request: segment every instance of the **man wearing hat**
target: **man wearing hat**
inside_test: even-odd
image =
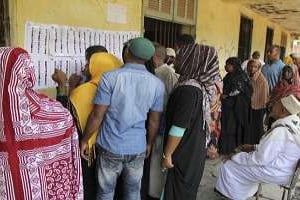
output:
[[[143,171],[144,157],[149,156],[153,142],[159,126],[160,117],[163,107],[164,85],[160,80],[146,70],[144,63],[153,56],[155,49],[152,43],[148,40],[144,38],[135,38],[129,42],[128,47],[124,55],[126,62],[121,69],[104,74],[99,85],[98,90],[94,99],[94,108],[89,118],[84,137],[81,143],[81,154],[85,159],[87,142],[93,132],[99,130],[97,141],[98,148],[97,169],[99,185],[97,199],[102,200],[113,199],[117,178],[122,173],[124,191],[123,198],[127,200],[136,200],[140,199],[140,187]],[[145,123],[147,117],[147,113],[149,113],[147,134],[146,136]]]
[[[295,170],[297,162],[300,158],[300,120],[297,115],[300,111],[300,103],[292,94],[276,102],[272,109],[271,114],[276,120],[272,125],[271,130],[269,131],[263,136],[258,145],[244,145],[240,147],[241,152],[234,155],[224,162],[219,171],[216,187],[217,191],[227,198],[241,200],[247,199],[252,196],[257,192],[259,183],[268,183],[280,185],[287,185]]]
[[[176,59],[176,53],[174,49],[170,48],[166,48],[166,60],[165,62],[169,67],[174,68],[174,64]]]

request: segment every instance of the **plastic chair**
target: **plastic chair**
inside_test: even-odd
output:
[[[282,200],[284,200],[287,192],[287,200],[291,200],[292,198],[292,191],[294,190],[299,179],[300,171],[300,159],[299,159],[296,167],[294,175],[291,178],[290,183],[286,186],[279,185],[283,188]],[[261,194],[262,190],[262,185],[260,182],[258,189],[258,191],[256,195],[256,200],[259,200],[261,198],[266,198]]]

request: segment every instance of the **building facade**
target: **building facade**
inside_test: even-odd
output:
[[[168,46],[173,46],[177,36],[182,33],[188,33],[193,35],[199,43],[214,46],[218,51],[220,62],[221,72],[224,73],[224,68],[225,60],[231,56],[238,56],[242,59],[247,59],[253,51],[259,50],[263,58],[267,47],[272,44],[278,44],[286,54],[291,52],[293,38],[290,30],[266,16],[258,13],[253,9],[237,0],[41,0],[4,0],[6,6],[1,6],[3,13],[8,13],[2,18],[9,19],[9,24],[5,23],[3,27],[6,29],[0,37],[6,37],[0,41],[6,41],[6,45],[17,46],[24,47],[25,35],[25,25],[27,21],[31,21],[39,23],[65,25],[79,27],[88,27],[92,28],[116,31],[139,31],[147,37]],[[126,17],[125,22],[117,23],[109,21],[107,17],[110,11],[108,7],[110,4],[122,6],[126,10],[121,14]]]

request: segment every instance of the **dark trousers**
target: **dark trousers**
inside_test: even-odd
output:
[[[247,138],[245,143],[250,144],[258,144],[261,137],[264,133],[264,129],[263,122],[266,111],[265,109],[261,109],[255,110],[256,109],[251,109],[251,121],[249,129],[251,130],[246,133],[249,135],[245,136]]]

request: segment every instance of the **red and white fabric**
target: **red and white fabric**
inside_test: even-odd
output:
[[[83,199],[82,178],[81,165],[77,131],[71,115],[61,104],[43,95],[36,93],[33,89],[35,82],[34,67],[28,53],[24,49],[18,48],[10,48],[2,47],[0,50],[0,115],[0,200],[51,200],[57,199],[72,200]]]

